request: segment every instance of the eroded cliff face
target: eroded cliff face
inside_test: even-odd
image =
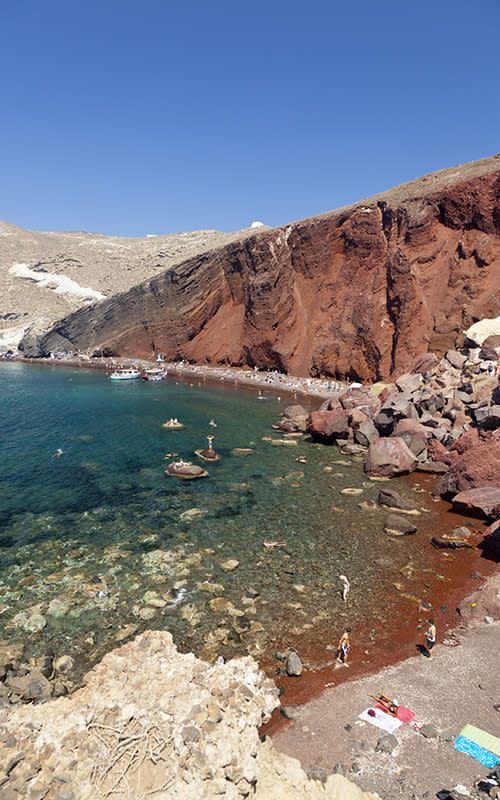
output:
[[[485,160],[436,173],[366,200],[361,204],[260,233],[190,259],[127,292],[69,315],[36,343],[24,342],[26,355],[40,355],[52,350],[93,348],[103,343],[119,356],[148,357],[162,352],[168,360],[186,359],[207,364],[256,365],[300,375],[325,375],[365,381],[388,378],[412,368],[417,358],[429,349],[440,353],[461,344],[462,331],[481,316],[495,317],[500,314],[500,155]]]

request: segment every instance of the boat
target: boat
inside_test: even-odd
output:
[[[159,367],[149,368],[144,370],[142,376],[145,380],[152,381],[156,381],[163,380],[167,378],[167,372],[163,369]]]
[[[110,380],[124,380],[140,378],[141,376],[141,371],[135,368],[117,368],[110,376]]]

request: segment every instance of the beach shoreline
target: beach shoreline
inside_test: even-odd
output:
[[[363,681],[375,684],[385,679],[386,671],[401,669],[416,656],[407,657],[423,635],[418,630],[406,637],[403,646],[392,646],[390,641],[398,643],[396,627],[377,643],[384,655],[371,663],[356,658],[355,652],[360,643],[354,643],[352,666],[348,669],[336,669],[334,665],[308,674],[307,670],[300,679],[280,675],[278,681],[285,689],[282,705],[301,706],[305,709],[298,722],[289,722],[277,710],[271,722],[262,732],[270,735],[278,748],[296,757],[306,766],[319,766],[310,760],[308,745],[309,737],[317,743],[317,738],[303,735],[302,727],[308,727],[313,731],[318,718],[325,692],[350,692],[350,688]],[[223,384],[229,388],[239,386],[279,397],[283,394],[283,400],[317,406],[329,397],[340,394],[348,389],[350,385],[281,375],[277,373],[221,367],[217,368],[200,365],[188,365],[181,363],[163,364],[169,378],[194,383]],[[457,569],[461,582],[448,594],[449,600],[446,612],[438,612],[441,640],[445,629],[447,639],[459,633],[461,638],[467,636],[462,627],[462,620],[456,617],[453,604],[460,602],[477,583],[471,576],[471,562],[465,555]],[[130,366],[138,360],[112,359],[19,359],[1,359],[14,363],[96,369],[109,372],[119,365]],[[500,571],[492,562],[481,561],[477,552],[477,559],[484,567],[478,582],[484,585],[499,579]],[[332,769],[334,764],[322,757],[320,766]],[[342,751],[337,760],[348,759],[351,755]],[[393,794],[382,794],[389,800],[399,795]],[[385,684],[379,689],[390,693]],[[344,727],[335,726],[338,735]],[[359,783],[357,775],[353,773],[352,778]],[[149,367],[152,362],[139,362]],[[429,486],[433,478],[426,476]],[[330,682],[336,683],[334,687],[327,687]],[[436,664],[444,663],[437,658]],[[288,740],[291,735],[293,744]]]
[[[485,777],[491,770],[464,753],[456,751],[453,743],[467,723],[500,738],[500,689],[498,681],[498,653],[500,649],[500,573],[498,568],[473,594],[464,599],[460,606],[462,613],[471,615],[458,617],[453,631],[439,632],[433,660],[425,656],[423,631],[414,655],[371,673],[326,689],[295,709],[295,719],[286,720],[270,735],[277,750],[298,759],[305,768],[332,770],[340,768],[365,791],[377,792],[384,800],[433,797],[443,789],[451,791],[458,783],[470,791],[478,779]],[[374,706],[372,696],[387,695],[416,714],[415,720],[431,727],[428,738],[404,723],[394,733],[395,739],[386,753],[376,747],[385,731],[359,718],[359,714]]]

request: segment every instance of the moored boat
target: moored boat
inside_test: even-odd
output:
[[[143,371],[142,377],[146,380],[151,381],[156,381],[163,380],[167,378],[167,373],[164,369],[157,367],[149,368]]]
[[[140,370],[133,368],[117,368],[110,376],[110,380],[124,380],[140,378],[141,374]]]

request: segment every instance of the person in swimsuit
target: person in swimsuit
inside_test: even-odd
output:
[[[336,661],[340,664],[347,664],[347,658],[349,650],[350,644],[349,638],[350,628],[346,628],[339,641]]]
[[[428,654],[430,659],[433,659],[433,649],[435,645],[436,639],[436,628],[434,624],[434,619],[428,619],[429,627],[427,632],[427,636],[426,645]]]
[[[348,593],[350,588],[350,585],[348,580],[346,576],[340,574],[339,578],[342,582],[342,591],[343,601],[346,602]]]

